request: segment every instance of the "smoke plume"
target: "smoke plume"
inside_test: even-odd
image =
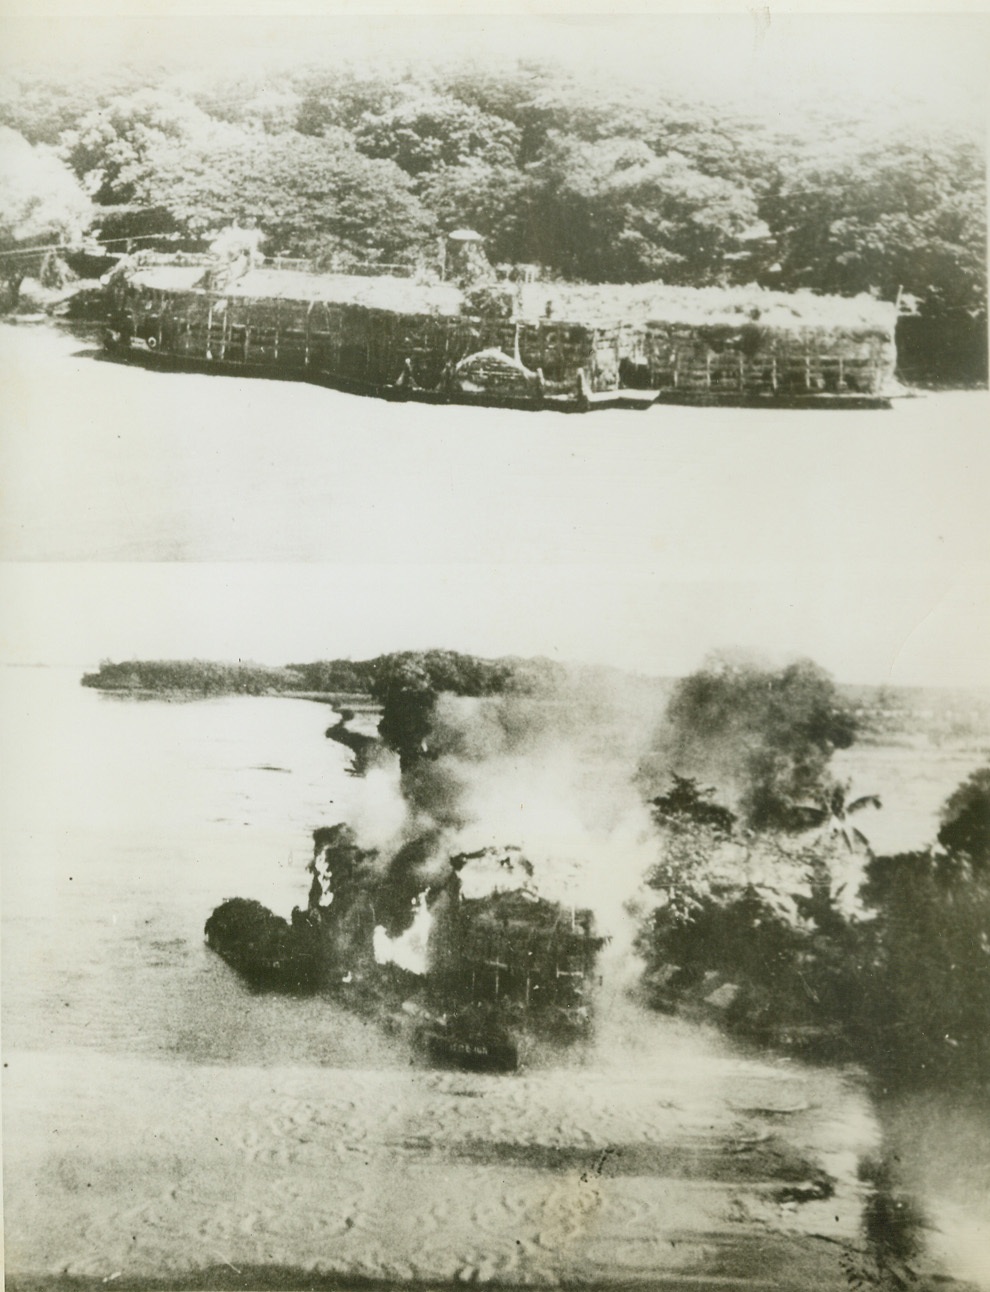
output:
[[[415,702],[416,742],[404,744],[401,757],[380,750],[355,788],[349,819],[359,848],[368,850],[361,882],[371,896],[377,924],[376,954],[411,968],[422,948],[430,904],[452,874],[451,858],[460,859],[461,882],[477,889],[524,882],[497,863],[490,877],[485,870],[492,858],[522,857],[530,868],[524,883],[541,896],[567,907],[591,909],[611,944],[606,959],[617,969],[626,965],[635,930],[634,907],[644,874],[656,860],[656,832],[633,773],[649,747],[665,697],[656,684],[602,671],[572,673],[537,695],[459,696],[443,692]]]

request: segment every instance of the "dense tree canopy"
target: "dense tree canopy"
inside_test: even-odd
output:
[[[765,198],[762,210],[779,236],[783,283],[787,286],[808,285],[845,294],[871,290],[891,300],[903,289],[935,307],[954,306],[977,310],[986,306],[984,157],[976,141],[932,134],[927,137],[897,135],[877,142],[844,137],[823,153],[795,155],[775,190]]]
[[[33,146],[12,128],[0,127],[0,250],[21,243],[42,243],[49,240],[69,239],[79,234],[88,224],[92,216],[91,204],[71,172],[46,145]]]
[[[976,771],[954,791],[943,806],[938,840],[951,856],[964,856],[973,867],[990,875],[990,766]]]
[[[949,1080],[985,1092],[990,1057],[990,866],[987,849],[990,826],[990,768],[979,769],[959,786],[942,807],[939,846],[884,857],[865,852],[862,871],[845,869],[837,838],[825,834],[799,844],[779,833],[739,834],[730,817],[695,780],[678,775],[653,803],[660,857],[645,879],[659,901],[646,915],[637,943],[646,963],[646,996],[667,1011],[683,1000],[720,1014],[727,1028],[776,1042],[807,1044],[820,1054],[855,1054],[888,1084],[941,1086]],[[697,720],[712,717],[711,731],[724,732],[725,687],[714,706],[709,698],[694,708]],[[823,809],[836,821],[856,808],[836,786]],[[742,719],[764,708],[744,686],[735,697]],[[835,879],[855,876],[859,892],[852,904]],[[810,693],[819,690],[819,680],[811,679]]]
[[[912,350],[920,365],[967,352],[970,368],[985,361],[980,341],[986,318],[984,142],[966,126],[878,126],[866,107],[828,103],[799,120],[756,118],[708,103],[598,82],[594,88],[574,72],[522,61],[513,65],[437,69],[320,67],[139,77],[124,67],[48,83],[36,73],[0,83],[0,120],[34,144],[54,145],[98,204],[138,203],[162,210],[162,228],[194,236],[234,217],[258,223],[271,250],[307,249],[325,242],[371,258],[420,255],[428,263],[435,232],[467,224],[486,235],[492,261],[540,264],[545,272],[595,282],[659,279],[682,285],[756,281],[765,286],[913,298],[925,326],[913,322]]]
[[[159,140],[132,192],[137,200],[169,211],[181,227],[196,231],[215,230],[233,221],[258,226],[267,238],[265,251],[304,252],[328,247],[389,257],[401,255],[421,245],[435,231],[432,216],[412,191],[410,178],[391,161],[371,159],[356,149],[350,137],[338,130],[316,139],[295,133],[278,136],[275,142],[263,133],[218,125],[196,140]]]
[[[63,133],[61,144],[62,154],[97,202],[122,203],[134,200],[142,182],[153,169],[163,146],[170,142],[183,151],[191,146],[210,129],[211,120],[193,104],[167,91],[144,89],[112,100],[107,106],[96,108],[84,114],[75,127]]]
[[[929,1082],[951,1077],[985,1084],[990,1062],[990,917],[990,768],[978,769],[951,794],[942,807],[939,848],[871,859],[861,895],[876,914],[868,928],[871,1011],[864,1021],[864,1031],[898,1073]]]
[[[536,183],[526,235],[530,259],[555,263],[567,276],[594,281],[660,281],[701,286],[724,276],[723,254],[735,247],[738,236],[756,220],[756,203],[750,193],[725,180],[704,175],[677,152],[659,156],[643,141],[619,136],[588,144],[555,133],[548,140],[543,159],[532,168]]]
[[[403,101],[380,112],[364,112],[353,133],[358,147],[370,157],[385,158],[395,162],[408,174],[414,176],[448,166],[460,165],[476,157],[490,165],[510,165],[515,162],[519,139],[519,129],[500,116],[485,113],[448,95],[424,94]]]
[[[0,75],[0,122],[22,134],[32,144],[58,145],[66,132],[75,130],[83,118],[95,108],[105,106],[113,99],[136,92],[148,80],[142,71],[120,65],[86,73],[81,71],[75,75],[55,77],[41,69]]]

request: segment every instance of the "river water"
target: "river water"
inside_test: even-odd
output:
[[[970,1279],[985,1276],[990,1138],[983,1116],[940,1097],[876,1104],[861,1073],[746,1052],[706,1027],[645,1014],[606,984],[594,1043],[507,1077],[442,1073],[416,1065],[402,1042],[326,1000],[253,995],[202,942],[203,919],[226,896],[255,897],[284,914],[306,898],[310,833],[317,825],[368,814],[373,787],[346,774],[347,751],[324,738],[328,708],[289,698],[228,697],[195,702],[123,701],[82,688],[71,669],[3,668],[4,1172],[7,1275],[76,1275],[85,1285],[237,1276],[256,1287],[282,1268],[394,1280],[472,1280],[549,1285],[567,1278],[655,1286],[848,1288],[848,1261],[865,1260],[861,1222],[869,1191],[857,1176],[863,1158],[887,1156],[927,1216],[928,1262]],[[800,1192],[822,1171],[835,1183],[830,1198]]]
[[[825,565],[845,569],[845,580],[897,561],[921,583],[930,568],[961,568],[986,558],[984,489],[990,465],[986,392],[952,392],[901,402],[895,410],[834,413],[795,410],[655,408],[643,413],[613,410],[584,417],[391,403],[294,383],[158,371],[103,361],[98,344],[54,329],[0,326],[0,383],[4,391],[6,433],[0,447],[0,478],[22,486],[6,495],[0,521],[0,550],[7,560],[53,561],[466,562],[626,562],[708,577],[793,563],[812,568],[826,632],[826,607],[835,603]],[[862,604],[842,627],[848,634],[870,611]]]

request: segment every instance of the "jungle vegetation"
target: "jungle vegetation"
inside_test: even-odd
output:
[[[851,741],[855,727],[826,674],[806,664],[796,691],[788,672],[710,665],[677,684],[647,777],[666,765],[668,782],[651,799],[660,857],[646,879],[655,896],[645,913],[639,938],[647,997],[659,1009],[700,1008],[740,1034],[817,1053],[858,1058],[888,1086],[949,1082],[990,1091],[990,1044],[985,1023],[990,1009],[990,766],[977,769],[945,800],[936,839],[909,854],[875,855],[868,842],[868,814],[883,807],[875,793],[853,797],[829,769],[831,751]]]
[[[40,71],[10,77],[0,89],[4,149],[19,160],[0,185],[0,252],[31,240],[69,236],[88,224],[105,238],[166,238],[193,245],[233,220],[262,230],[264,253],[329,258],[339,263],[435,263],[438,234],[467,225],[483,233],[492,262],[539,265],[542,274],[593,283],[651,281],[692,286],[745,284],[907,300],[914,309],[899,338],[903,361],[922,378],[986,380],[985,161],[983,139],[964,125],[877,124],[863,107],[832,102],[799,119],[759,118],[654,88],[648,95],[618,86],[592,95],[576,73],[525,61],[467,72],[454,67],[372,71],[345,65],[226,75],[141,74],[118,68],[53,82]]]

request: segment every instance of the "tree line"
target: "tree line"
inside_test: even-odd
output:
[[[423,695],[433,704],[441,692],[474,697],[510,693],[531,695],[551,691],[565,676],[565,668],[547,659],[508,657],[487,659],[454,651],[436,649],[392,652],[361,660],[335,658],[274,667],[244,662],[223,662],[203,660],[160,660],[102,661],[95,672],[84,674],[81,685],[101,690],[122,692],[181,693],[213,695],[228,694],[326,693],[332,695],[364,695],[384,705],[393,717],[408,696]]]
[[[12,81],[0,92],[3,149],[18,161],[0,199],[0,246],[77,231],[88,222],[109,236],[203,238],[233,220],[261,229],[266,253],[323,258],[328,263],[433,261],[439,233],[468,225],[483,234],[494,263],[539,265],[544,273],[594,283],[658,280],[694,286],[743,283],[909,300],[917,312],[906,333],[909,351],[925,354],[919,338],[950,337],[935,356],[944,376],[978,377],[986,322],[985,161],[982,140],[963,126],[881,126],[861,107],[824,107],[814,121],[783,125],[655,90],[591,92],[576,74],[522,62],[493,70],[383,73],[342,66],[225,78],[109,74],[55,84],[39,74]]]

